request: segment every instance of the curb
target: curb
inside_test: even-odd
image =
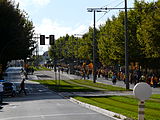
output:
[[[71,97],[70,98],[66,97],[61,94],[54,91],[53,92],[64,98],[69,100],[69,101],[82,106],[83,107],[87,108],[94,111],[102,114],[106,116],[108,116],[114,119],[115,120],[129,120],[126,116],[113,112],[99,107],[86,103],[80,101]]]
[[[91,110],[98,112],[102,114],[110,117],[116,120],[126,120],[127,118],[127,117],[120,114],[109,111],[105,109],[100,108],[86,103],[82,102],[71,97],[69,100],[74,103],[78,104]],[[119,118],[116,118],[117,117]]]

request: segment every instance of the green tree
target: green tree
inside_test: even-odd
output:
[[[160,40],[159,42],[160,34],[160,22],[159,24],[160,18],[160,0],[154,3],[153,2],[149,3],[145,3],[145,1],[139,1],[135,0],[134,6],[135,8],[136,9],[128,10],[128,30],[129,36],[128,34],[129,44],[129,62],[138,62],[141,66],[151,68],[157,68],[160,63],[159,64],[160,58]],[[124,12],[120,12],[118,16],[117,17],[113,16],[112,18],[107,20],[105,24],[100,26],[96,31],[96,36],[98,47],[99,48],[96,48],[98,52],[98,60],[96,61],[100,61],[103,65],[115,65],[120,64],[124,65],[125,57],[125,50],[124,23]],[[82,38],[76,38],[72,36],[67,35],[64,37],[59,38],[56,43],[62,49],[61,51],[61,55],[57,55],[62,57],[60,58],[71,59],[90,60],[90,62],[93,58],[93,28],[90,27],[88,32],[84,34]],[[58,43],[62,43],[61,45]]]
[[[100,38],[98,46],[99,44],[99,49],[100,59],[104,66],[105,65],[114,65],[121,62],[124,55],[124,34],[123,19],[117,18],[114,16],[113,16],[111,21],[109,18],[105,25],[100,27]]]
[[[8,61],[13,60],[21,59],[25,59],[31,55],[34,48],[33,46],[34,42],[32,39],[33,35],[33,25],[31,21],[29,19],[27,15],[28,14],[23,11],[22,12],[19,8],[19,5],[15,5],[15,4],[13,1],[9,0],[0,0],[0,34],[1,38],[0,43],[0,64],[3,64],[4,66],[5,67]]]
[[[144,9],[141,10],[142,15],[141,19],[141,23],[138,28],[137,33],[137,38],[141,46],[141,50],[145,56],[144,57],[142,64],[143,66],[143,64],[147,65],[147,67],[151,68],[155,68],[159,67],[159,63],[160,55],[159,56],[160,48],[160,40],[159,42],[160,34],[160,23],[159,25],[160,17],[160,8],[159,10],[160,5],[160,1],[158,1],[158,2],[154,4],[155,3],[141,3],[141,7],[142,5]]]

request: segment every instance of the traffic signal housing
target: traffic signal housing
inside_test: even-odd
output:
[[[55,42],[54,35],[49,35],[49,43],[50,45],[54,45]]]
[[[45,45],[45,35],[40,35],[40,45]]]

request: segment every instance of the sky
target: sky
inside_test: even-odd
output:
[[[93,13],[89,12],[87,12],[87,8],[101,8],[105,7],[109,8],[118,7],[123,7],[124,9],[124,0],[15,0],[15,4],[19,3],[20,9],[26,11],[24,12],[28,13],[29,18],[33,23],[36,35],[37,34],[41,34],[47,36],[51,35],[55,35],[55,39],[59,38],[60,36],[64,36],[67,34],[72,35],[79,34],[81,35],[87,32],[88,32],[88,28],[93,25]],[[97,27],[102,24],[104,24],[106,20],[114,15],[117,16],[120,10],[111,10],[106,13],[102,12],[96,13],[96,25]],[[39,46],[39,50],[40,54],[48,50],[49,45],[44,45],[46,46]],[[129,0],[127,1],[128,7],[132,7],[134,2],[134,0]],[[144,0],[149,2],[153,2],[155,0]],[[48,44],[48,41],[45,42]]]

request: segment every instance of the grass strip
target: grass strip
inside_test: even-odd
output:
[[[60,85],[56,85],[58,84],[55,82],[59,82],[55,80],[33,80],[35,81],[47,86],[48,86],[49,89],[57,91],[58,90],[60,92],[92,92],[97,91],[97,90],[87,87],[81,86],[75,85],[77,84],[72,84],[69,82],[68,81],[70,80],[62,80],[60,81]]]
[[[133,97],[129,96],[105,96],[101,97],[74,97],[77,99],[83,102],[97,106],[102,108],[105,109],[121,114],[133,119],[137,120],[138,114],[138,100]],[[156,102],[154,102],[150,100],[147,100],[145,104],[145,120],[159,120],[160,116],[159,112],[160,110],[157,106],[160,106],[160,101]],[[153,107],[150,107],[151,106]]]
[[[37,66],[39,67],[30,66],[36,71],[44,71],[42,70],[46,71],[50,71],[52,70],[43,66]]]
[[[105,89],[98,87],[90,85],[83,84],[78,82],[76,82],[72,80],[68,80],[65,82],[71,83],[69,84],[74,84],[80,86],[82,86],[90,88],[101,91],[105,91],[107,89]],[[77,79],[76,81],[78,81]]]
[[[105,96],[93,97],[90,96],[86,97],[74,97],[77,99],[83,102],[91,104],[102,108],[105,109],[121,114],[133,119],[136,120],[138,119],[138,100],[133,97],[135,96]],[[160,113],[159,115],[160,107],[160,95],[152,95],[150,100],[147,100],[145,103],[145,120],[160,120]],[[61,80],[60,83],[60,92],[83,92],[96,91],[96,90],[86,87],[75,84],[73,82],[77,82],[77,80],[72,80],[72,82],[71,82],[68,82],[71,80]],[[36,80],[36,81],[49,87],[49,89],[56,90],[57,86],[56,85],[57,80]],[[89,80],[89,82],[82,79],[82,83],[79,80],[78,83],[80,84],[84,83],[83,84],[86,82],[87,84],[92,86],[92,82],[91,84]],[[108,90],[114,90],[112,88]],[[95,84],[94,88],[96,86]]]
[[[126,89],[121,87],[118,87],[114,86],[101,83],[96,82],[98,83],[94,83],[90,80],[71,80],[71,81],[79,84],[86,85],[99,88],[104,89],[108,91],[126,91]]]
[[[92,81],[86,80],[60,80],[60,84],[58,85],[57,86],[58,82],[59,81],[53,80],[34,80],[36,81],[47,86],[51,89],[53,90],[57,90],[58,87],[60,93],[61,92],[87,92],[102,91],[126,91],[126,89],[118,87],[113,86],[100,83],[93,83]]]

